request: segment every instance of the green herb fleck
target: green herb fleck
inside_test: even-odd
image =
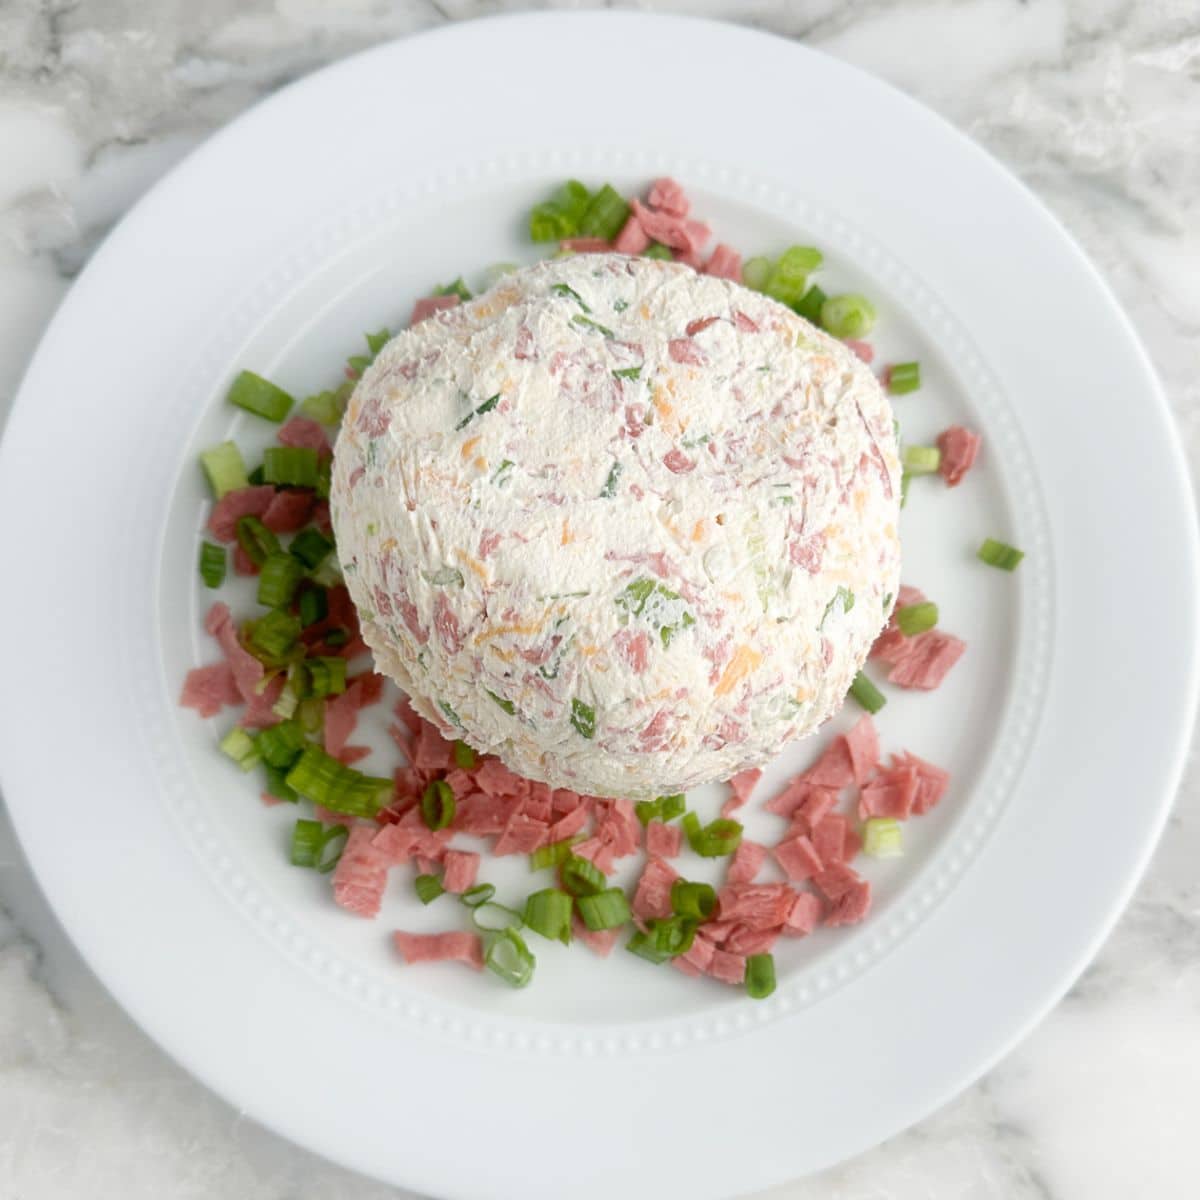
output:
[[[614,378],[634,380],[639,380],[641,375],[642,365],[618,369],[612,372]]]
[[[497,405],[501,395],[497,393],[486,400],[461,420],[458,423],[455,427],[456,431],[460,431],[466,427],[475,417],[484,415],[494,409]]]
[[[584,312],[590,314],[592,310],[573,288],[564,283],[557,283],[552,286],[551,291],[558,295],[571,298],[575,300]]]
[[[572,707],[570,723],[580,735],[589,740],[594,737],[595,729],[595,713],[594,708],[576,698],[572,700]]]
[[[600,498],[614,498],[616,487],[619,478],[622,472],[622,464],[618,461],[614,461],[611,466],[604,484],[599,494]]]
[[[500,696],[488,689],[484,689],[489,697],[504,711],[509,715],[515,715],[515,704],[511,701]]]
[[[578,314],[572,317],[571,323],[581,327],[585,327],[593,329],[600,333],[607,339],[614,339],[615,335],[611,329],[593,320],[589,317]]]

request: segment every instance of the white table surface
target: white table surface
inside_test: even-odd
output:
[[[739,19],[798,39],[873,70],[933,106],[995,153],[1055,210],[1096,261],[1129,311],[1162,374],[1192,463],[1200,465],[1200,3],[1188,0],[680,0],[676,3],[619,5]],[[271,90],[355,49],[449,21],[510,9],[588,5],[435,0],[0,0],[0,422],[41,331],[92,248],[146,187],[219,125]],[[1200,1084],[1200,779],[1191,767],[1152,869],[1096,963],[1042,1026],[985,1079],[906,1135],[822,1176],[764,1192],[773,1200],[1178,1200],[1200,1196],[1195,1153]],[[191,1081],[117,1009],[64,938],[32,882],[5,818],[0,818],[0,1196],[17,1200],[327,1200],[409,1200],[396,1191],[324,1163],[254,1125]]]

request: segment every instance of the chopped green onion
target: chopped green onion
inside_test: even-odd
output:
[[[308,819],[298,819],[293,828],[291,843],[290,860],[293,865],[301,867],[313,867],[319,862],[320,852],[324,839],[325,828],[320,821]]]
[[[794,246],[784,252],[774,265],[763,289],[767,295],[789,306],[800,304],[807,286],[807,277],[823,264],[822,252],[810,247]]]
[[[604,484],[599,493],[599,498],[609,499],[615,497],[616,486],[622,472],[622,464],[618,461],[614,461],[611,465]]]
[[[886,383],[889,393],[898,395],[910,393],[919,389],[921,385],[921,375],[919,362],[909,362],[893,364],[889,367],[886,373]]]
[[[561,866],[571,855],[572,848],[580,838],[572,837],[539,847],[530,856],[531,871]]]
[[[691,949],[693,944],[698,922],[675,915],[667,919],[654,919],[648,923],[653,939],[655,951],[667,958],[677,957]]]
[[[551,200],[535,206],[531,211],[529,227],[531,239],[535,242],[555,242],[578,235],[580,224],[591,202],[591,197],[586,187],[578,181],[568,180],[554,195]]]
[[[274,422],[281,422],[289,411],[293,403],[292,396],[260,376],[244,369],[235,379],[228,392],[227,399],[229,403]]]
[[[435,296],[457,295],[463,304],[473,299],[473,295],[460,275],[449,284],[437,286],[434,291]]]
[[[309,572],[309,578],[317,585],[328,588],[334,587],[342,583],[342,573],[335,554],[330,553],[319,566]]]
[[[680,879],[672,883],[671,896],[672,911],[678,916],[696,919],[702,921],[707,920],[714,914],[716,903],[716,893],[714,888],[707,883],[693,882]]]
[[[876,319],[876,312],[871,302],[861,294],[849,293],[831,297],[824,301],[821,309],[820,326],[832,335],[840,339],[855,339],[863,337],[871,331]]]
[[[859,671],[849,689],[849,695],[854,698],[857,703],[870,714],[878,713],[886,703],[886,698],[864,672]]]
[[[774,960],[770,953],[750,955],[746,961],[745,984],[748,995],[754,999],[765,999],[776,990],[776,980]]]
[[[443,780],[430,781],[421,796],[421,810],[423,821],[428,828],[435,831],[447,828],[453,820],[456,812],[456,801],[452,788]]]
[[[455,740],[453,750],[454,764],[460,769],[466,771],[473,770],[477,763],[477,756],[475,750],[466,743],[460,740]]]
[[[488,948],[485,958],[485,966],[513,988],[526,987],[534,975],[536,960],[519,934],[511,928],[501,932]]]
[[[988,537],[980,547],[977,553],[978,558],[988,565],[1011,572],[1015,569],[1024,557],[1024,552],[1006,543]]]
[[[663,796],[658,798],[658,802],[661,806],[659,819],[664,822],[668,822],[684,813],[686,805],[686,799],[683,793]]]
[[[635,804],[635,812],[640,822],[645,825],[654,820],[668,822],[683,813],[685,809],[685,797],[682,793],[666,796],[661,796],[652,801],[640,801]]]
[[[281,769],[289,769],[299,756],[307,743],[304,732],[299,723],[293,720],[285,720],[261,730],[256,739],[258,749],[263,759],[269,766]]]
[[[574,697],[572,704],[570,723],[580,735],[587,739],[593,739],[595,731],[595,715],[594,708]]]
[[[199,572],[206,587],[211,588],[219,588],[225,579],[227,564],[226,551],[223,547],[207,541],[202,541],[200,549],[199,562]]]
[[[694,813],[688,813],[684,819],[684,827],[691,848],[702,857],[722,857],[732,853],[740,846],[743,830],[741,823],[728,818],[718,818],[701,828],[698,819]]]
[[[555,888],[547,888],[534,893],[527,897],[524,912],[524,922],[526,926],[550,940],[557,940],[569,945],[571,938],[571,920],[573,901],[571,896]]]
[[[591,862],[578,856],[572,855],[562,865],[560,873],[562,884],[566,891],[576,897],[584,897],[599,894],[605,889],[607,881],[603,873]]]
[[[459,898],[461,903],[470,908],[478,907],[489,902],[495,894],[495,886],[489,883],[481,883],[473,886],[461,894]]]
[[[901,480],[901,485],[900,508],[902,509],[906,507],[911,479],[912,477],[908,471],[902,471]]]
[[[661,952],[656,948],[654,934],[637,931],[625,946],[628,951],[657,965],[668,961],[671,956]]]
[[[937,625],[939,614],[937,604],[930,601],[898,608],[895,613],[897,626],[904,636],[911,637],[933,628]]]
[[[215,499],[219,499],[229,492],[248,486],[249,482],[243,458],[236,444],[231,441],[227,441],[200,453],[199,459]]]
[[[911,476],[933,474],[939,470],[941,463],[941,451],[935,446],[925,446],[916,445],[902,447],[901,460],[904,471]]]
[[[333,870],[340,858],[349,834],[348,828],[340,824],[325,827],[319,821],[300,819],[294,825],[289,859],[295,866],[314,868],[323,874]]]
[[[392,795],[394,785],[392,779],[371,777],[341,763],[319,747],[309,744],[288,774],[287,782],[296,792],[329,810],[354,816],[373,817]]]
[[[611,372],[614,378],[636,381],[640,379],[642,369],[641,365],[632,367],[616,369]]]
[[[306,528],[294,537],[288,548],[288,552],[300,561],[306,569],[312,570],[319,566],[334,548],[332,541],[313,528]]]
[[[576,901],[581,919],[590,931],[599,931],[619,927],[631,919],[631,912],[625,893],[618,888],[610,888],[591,895],[578,896]]]
[[[281,800],[291,803],[297,803],[299,798],[297,794],[286,782],[286,771],[264,764],[264,772],[266,776],[267,784],[266,789],[269,794]]]
[[[288,666],[286,683],[272,709],[274,714],[284,720],[289,720],[297,715],[301,699],[307,693],[309,685],[309,675],[304,663],[294,662]]]
[[[616,237],[624,226],[631,212],[630,206],[609,184],[605,184],[595,194],[579,222],[578,232],[581,237],[598,237],[610,241]]]
[[[262,759],[254,739],[246,730],[235,725],[222,739],[218,748],[239,766],[243,771],[248,772]]]
[[[903,856],[903,831],[900,821],[894,818],[870,818],[864,823],[863,836],[863,851],[870,856],[880,858],[889,858]]]
[[[299,618],[276,608],[252,623],[247,641],[247,649],[267,665],[282,665],[295,647],[301,628]]]
[[[519,929],[523,923],[522,914],[506,906],[491,901],[471,906],[471,919],[476,928],[485,933],[496,933],[511,929]]]
[[[298,605],[298,614],[303,628],[307,628],[325,619],[328,615],[328,597],[326,589],[322,587],[316,586],[306,588],[300,595]]]
[[[669,247],[653,241],[650,246],[643,252],[641,256],[653,260],[662,260],[669,261],[673,259],[673,254]]]
[[[302,566],[297,559],[286,553],[279,552],[269,555],[263,564],[258,584],[257,600],[260,605],[270,608],[284,608],[290,604],[301,579],[303,570]]]
[[[324,721],[324,701],[318,698],[302,699],[298,707],[296,715],[306,733],[318,735],[322,732]]]
[[[304,398],[299,407],[300,414],[323,425],[330,426],[337,425],[343,417],[344,405],[338,391],[324,391]]]
[[[264,483],[263,472],[263,468],[260,462],[249,474],[247,478],[249,484],[253,486],[260,486]]]
[[[808,288],[799,302],[793,306],[798,315],[815,325],[820,323],[821,310],[824,303],[828,298],[826,294],[819,286],[814,284]]]
[[[319,499],[329,499],[331,490],[332,456],[327,456],[320,460],[314,494]]]
[[[346,679],[347,665],[345,659],[337,656],[319,656],[305,660],[305,664],[309,674],[309,694],[314,697],[325,697],[343,694],[346,688]]]
[[[235,527],[237,541],[248,558],[257,566],[261,567],[269,555],[279,551],[280,545],[277,536],[266,527],[257,516],[247,515],[238,518]]]
[[[742,273],[744,286],[759,292],[764,292],[773,269],[773,265],[768,258],[761,256],[749,258],[743,265]]]
[[[635,805],[635,812],[640,823],[645,826],[654,820],[661,820],[662,803],[661,798],[651,801],[638,801]]]
[[[421,874],[414,879],[414,889],[419,899],[423,905],[427,905],[443,894],[445,890],[439,877],[431,874]]]
[[[279,446],[267,448],[263,454],[264,482],[278,485],[315,488],[318,478],[318,455],[316,450],[309,447]]]

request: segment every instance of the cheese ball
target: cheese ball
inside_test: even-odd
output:
[[[872,373],[848,349],[768,297],[678,264],[607,254],[583,254],[519,270],[476,299],[428,318],[387,343],[353,393],[335,450],[331,502],[340,563],[378,669],[399,683],[423,718],[525,776],[586,794],[637,799],[679,792],[761,764],[835,713],[887,617],[898,591],[900,470],[891,407]]]

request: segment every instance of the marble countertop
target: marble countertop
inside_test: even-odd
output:
[[[1087,249],[1130,312],[1166,384],[1190,461],[1200,466],[1200,6],[1190,0],[681,0],[632,6],[742,20],[803,41],[875,71],[931,105],[990,149],[1050,205]],[[354,50],[446,22],[509,9],[586,5],[447,0],[0,0],[0,422],[41,331],[93,247],[147,187],[220,124],[280,85]],[[990,1075],[917,1127],[831,1173],[766,1192],[760,1200],[1170,1200],[1198,1195],[1193,1149],[1200,1102],[1200,778],[1193,761],[1151,871],[1100,956],[1054,1013]],[[81,1195],[129,1200],[373,1200],[402,1194],[315,1159],[250,1123],[187,1077],[117,1009],[65,939],[34,887],[5,818],[0,833],[0,1195],[26,1200],[73,1200]]]

